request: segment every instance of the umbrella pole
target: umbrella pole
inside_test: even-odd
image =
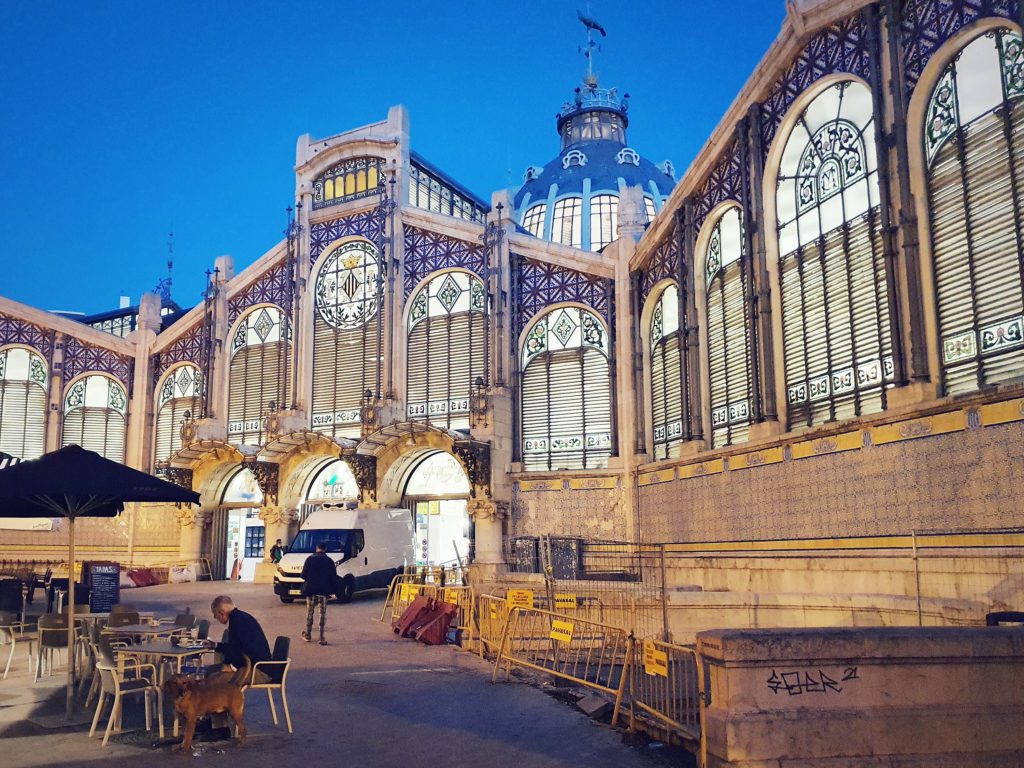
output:
[[[68,633],[67,637],[68,665],[68,675],[66,695],[66,718],[70,719],[72,714],[74,682],[75,612],[75,516],[69,516],[69,550]]]

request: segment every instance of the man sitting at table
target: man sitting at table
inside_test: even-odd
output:
[[[223,655],[224,664],[207,668],[207,675],[222,671],[231,673],[246,666],[246,655],[253,666],[259,661],[269,661],[273,658],[264,632],[258,621],[250,614],[235,607],[232,598],[224,594],[215,598],[211,605],[212,614],[217,621],[228,626],[225,632],[226,640],[220,643],[210,640],[206,641],[209,646]],[[230,738],[227,714],[217,713],[211,716],[213,729],[211,738]],[[270,681],[269,675],[258,669],[251,673],[251,682],[258,684],[264,684]]]

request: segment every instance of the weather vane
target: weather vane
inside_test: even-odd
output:
[[[590,14],[590,5],[588,1],[586,15],[581,11],[577,10],[577,14],[578,18],[587,30],[587,42],[585,48],[581,47],[580,50],[587,60],[587,81],[588,85],[595,82],[592,63],[594,49],[601,50],[600,45],[594,41],[593,36],[594,31],[600,32],[602,37],[606,37],[607,34],[605,30]]]

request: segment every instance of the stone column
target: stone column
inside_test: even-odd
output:
[[[183,560],[195,560],[202,557],[202,543],[203,531],[212,521],[212,510],[187,507],[176,509],[176,518],[180,528],[179,557]]]
[[[468,512],[475,525],[475,551],[474,564],[496,572],[504,562],[502,548],[504,528],[503,521],[508,517],[509,507],[508,502],[498,502],[488,499],[470,499],[468,506]]]
[[[265,524],[265,552],[263,561],[256,565],[254,576],[254,583],[272,583],[276,569],[270,558],[270,551],[276,539],[280,538],[285,545],[290,539],[289,533],[290,525],[297,520],[298,514],[297,510],[290,510],[277,505],[261,507],[259,517]]]

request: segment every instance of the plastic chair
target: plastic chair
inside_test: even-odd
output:
[[[19,620],[15,614],[7,611],[0,611],[0,645],[10,645],[10,650],[3,674],[2,679],[7,678],[18,643],[28,644],[29,671],[32,671],[33,649],[37,639],[35,632],[28,633],[24,631],[25,624]]]
[[[280,691],[283,711],[285,715],[288,732],[293,732],[286,696],[286,679],[290,664],[289,652],[290,648],[290,638],[283,636],[278,636],[275,641],[271,661],[264,661],[255,663],[252,668],[249,681],[245,682],[242,687],[243,692],[249,689],[266,689],[272,718],[275,725],[279,724],[274,702],[272,691],[276,689]],[[271,679],[266,683],[257,683],[253,681],[258,670],[266,674]]]
[[[67,647],[68,614],[47,614],[40,617],[37,625],[39,645],[36,666],[35,681],[39,680],[45,666],[47,676],[52,673],[53,657],[56,651]]]
[[[163,699],[155,665],[151,664],[134,664],[137,675],[133,680],[118,674],[117,666],[100,660],[95,667],[100,679],[100,694],[89,735],[94,737],[108,694],[114,697],[102,744],[106,746],[115,723],[120,721],[122,698],[127,695],[144,693],[146,730],[152,730],[151,694],[155,693],[160,737],[164,738],[163,711]]]
[[[140,623],[140,618],[138,612],[123,612],[115,613],[111,612],[107,626],[113,628],[123,627]]]
[[[198,622],[197,639],[203,640],[208,639],[210,625],[210,621],[207,619],[203,619]]]
[[[173,623],[177,627],[181,628],[178,634],[183,634],[191,631],[194,627],[196,623],[196,615],[189,613],[183,613],[176,616]]]

